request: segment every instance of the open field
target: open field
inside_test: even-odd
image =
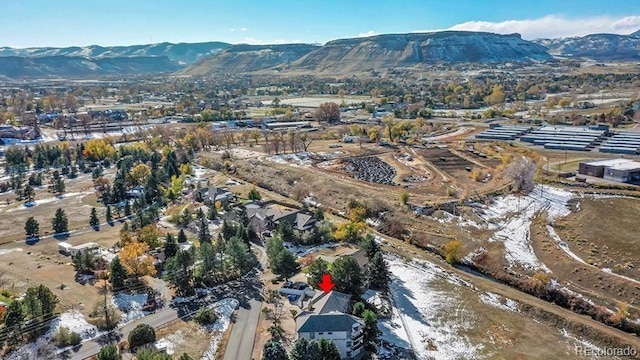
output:
[[[596,198],[587,196],[578,200],[577,209],[565,218],[558,220],[554,227],[562,239],[567,242],[572,250],[586,261],[602,268],[609,268],[614,272],[640,280],[640,251],[638,235],[638,225],[640,221],[640,200],[631,198],[622,198],[604,197]]]

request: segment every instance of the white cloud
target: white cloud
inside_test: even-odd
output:
[[[379,35],[379,33],[373,30],[370,30],[366,32],[362,32],[352,37],[368,37],[372,36]]]
[[[229,31],[231,32],[235,32],[235,28],[230,28]]]
[[[300,43],[303,42],[299,39],[290,40],[288,39],[282,39],[268,40],[258,39],[251,37],[245,37],[242,41],[242,43],[254,45],[260,45],[281,44],[285,44]]]
[[[241,32],[246,32],[247,30],[247,28],[243,27],[241,28],[240,29]]]
[[[459,30],[491,32],[504,34],[513,33],[520,33],[524,39],[547,38],[552,38],[576,36],[583,36],[588,34],[601,33],[628,34],[640,29],[640,16],[612,17],[608,16],[604,16],[576,19],[568,19],[564,17],[555,15],[549,15],[541,18],[521,20],[510,20],[499,22],[477,21],[471,21],[455,25],[445,30]]]

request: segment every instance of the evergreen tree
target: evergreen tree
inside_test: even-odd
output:
[[[247,269],[252,263],[252,254],[248,246],[240,239],[236,237],[232,237],[226,242],[225,249],[225,254],[229,257],[231,264],[237,272],[242,272]]]
[[[185,233],[183,229],[180,229],[180,230],[177,237],[177,242],[180,243],[185,243],[187,242],[187,238]]]
[[[37,296],[40,302],[41,309],[43,314],[53,314],[56,306],[59,302],[59,300],[55,294],[47,287],[41,284],[36,287]]]
[[[4,316],[4,322],[5,328],[12,333],[19,333],[20,329],[24,323],[26,315],[24,312],[23,304],[20,300],[16,300],[10,303]]]
[[[132,214],[131,205],[130,207],[130,203],[127,199],[125,202],[124,211],[124,213],[126,217],[130,216]]]
[[[341,257],[334,261],[331,270],[332,279],[335,284],[335,290],[341,292],[353,295],[357,297],[361,295],[363,290],[363,277],[361,268],[355,259],[349,255],[345,257]]]
[[[57,234],[67,233],[68,231],[68,220],[66,214],[64,210],[60,208],[58,208],[55,213],[54,217],[52,220],[52,225],[54,233]]]
[[[329,266],[328,262],[321,258],[317,258],[309,265],[308,272],[308,282],[314,289],[320,289],[318,284],[322,282],[322,276],[329,273]]]
[[[372,234],[368,233],[363,239],[360,243],[360,248],[365,251],[366,255],[370,261],[376,253],[380,252],[380,245],[375,241],[375,237]]]
[[[320,353],[323,360],[341,360],[340,352],[334,342],[330,340],[324,339],[326,338],[321,338],[319,342]]]
[[[30,217],[26,220],[25,225],[25,231],[27,238],[35,238],[39,237],[39,223],[36,221],[34,217]]]
[[[170,258],[167,262],[166,268],[167,270],[167,280],[175,289],[176,287],[178,293],[182,295],[189,295],[193,293],[193,266],[195,262],[195,256],[194,249],[192,248],[188,250],[179,250],[174,257]]]
[[[112,216],[111,207],[108,205],[107,204],[106,211],[106,216],[105,214],[106,220],[109,224],[110,223],[113,221]]]
[[[176,254],[178,250],[178,246],[175,238],[169,233],[167,233],[166,238],[164,249],[165,258],[168,259],[172,257]]]
[[[122,289],[125,285],[126,281],[128,277],[128,273],[122,264],[119,257],[117,256],[111,261],[110,267],[109,280],[112,286],[115,291]]]
[[[172,150],[167,153],[164,165],[164,168],[167,179],[171,179],[174,176],[178,177],[180,174],[179,165],[177,159],[176,153]]]
[[[364,339],[365,348],[371,351],[375,351],[375,346],[376,340],[379,334],[379,330],[377,326],[377,316],[373,311],[369,310],[364,310],[362,314],[363,319],[365,324],[364,325],[363,333]]]
[[[280,342],[277,342],[272,340],[267,342],[264,346],[262,360],[288,360],[286,351]]]
[[[54,191],[59,195],[60,195],[65,192],[65,185],[64,181],[62,177],[58,177],[55,181],[54,186]]]
[[[199,221],[198,228],[198,238],[201,244],[204,243],[211,243],[211,235],[209,231],[208,221],[205,217],[201,217]]]
[[[148,205],[153,204],[159,197],[160,192],[159,189],[159,184],[157,176],[155,171],[152,171],[146,182],[144,192],[145,200]]]
[[[368,277],[370,286],[372,289],[379,290],[386,292],[388,289],[388,284],[390,277],[388,268],[386,262],[383,257],[381,252],[379,250],[372,258],[367,266],[368,270]]]
[[[298,273],[300,268],[297,262],[297,257],[288,250],[284,249],[278,253],[275,258],[269,259],[272,272],[275,274],[284,277],[286,281],[291,277]]]
[[[257,189],[254,186],[248,193],[248,199],[254,201],[256,201],[261,200],[261,196]]]
[[[207,218],[212,221],[216,219],[218,214],[216,209],[215,206],[210,206],[207,213]]]
[[[308,340],[304,338],[298,338],[295,342],[293,348],[290,353],[289,360],[309,360],[309,352],[310,344]]]
[[[27,184],[23,190],[22,193],[22,198],[27,202],[33,202],[35,196],[35,192],[33,188],[30,184]]]
[[[307,350],[307,356],[306,360],[323,360],[321,350],[318,343],[315,341],[311,341],[313,342],[310,342],[308,347]]]
[[[90,215],[89,223],[91,227],[98,228],[100,224],[99,219],[97,215],[97,211],[95,207],[92,207]]]
[[[119,353],[117,347],[113,345],[107,345],[103,347],[102,347],[96,358],[98,360],[120,360],[123,358],[122,357]]]

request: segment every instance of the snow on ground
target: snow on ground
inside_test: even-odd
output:
[[[464,333],[472,328],[474,320],[471,313],[464,313],[464,309],[458,308],[455,292],[441,292],[435,286],[435,282],[443,280],[461,286],[467,286],[465,282],[440,268],[432,264],[420,262],[405,263],[395,258],[387,258],[392,278],[390,289],[394,302],[393,317],[389,320],[381,320],[379,324],[383,339],[402,347],[406,347],[407,343],[411,345],[417,356],[422,359],[474,359],[480,357],[480,353],[483,348],[483,344],[472,344]],[[457,318],[445,317],[441,315],[454,312]]]
[[[136,294],[118,293],[112,297],[111,303],[116,307],[123,313],[123,317],[121,321],[122,324],[126,323],[133,320],[143,317],[149,314],[149,312],[145,312],[141,310],[147,302],[148,294],[144,293]]]
[[[212,333],[210,346],[200,360],[213,360],[215,357],[219,343],[223,335],[230,323],[230,319],[232,314],[238,306],[239,304],[238,300],[231,298],[225,298],[209,306],[209,308],[213,308],[218,316],[217,322],[204,327]]]
[[[511,299],[503,297],[494,293],[488,292],[483,294],[479,296],[480,301],[484,303],[495,307],[500,309],[517,312],[519,311],[518,304],[517,302]]]
[[[23,249],[21,248],[15,248],[13,249],[0,249],[0,255],[2,255],[13,252],[19,251],[23,251]]]
[[[275,155],[266,157],[267,160],[277,163],[282,164],[288,164],[292,166],[299,167],[309,167],[312,163],[312,157],[314,156],[319,157],[326,161],[327,160],[335,159],[344,153],[337,151],[339,152],[320,152],[316,153],[308,152],[303,152],[283,154]]]
[[[505,258],[512,266],[517,264],[527,269],[550,271],[547,267],[538,260],[534,253],[530,239],[530,228],[533,218],[541,211],[546,211],[548,215],[548,220],[551,221],[556,218],[568,215],[570,211],[567,206],[568,201],[573,197],[572,193],[564,190],[548,186],[538,185],[526,196],[509,195],[496,198],[490,206],[486,207],[480,216],[487,222],[487,227],[491,229],[498,229],[488,241],[499,241],[503,243],[505,248]]]
[[[55,333],[62,327],[66,327],[71,331],[79,334],[82,339],[85,340],[93,338],[98,334],[98,328],[94,325],[88,323],[83,314],[76,310],[72,310],[61,314],[58,318],[54,319],[51,323],[50,328],[44,338],[51,339]]]
[[[184,330],[180,329],[174,333],[160,339],[155,342],[154,344],[156,348],[164,348],[166,353],[169,355],[174,355],[176,346],[180,344],[184,341]]]
[[[330,248],[339,246],[335,243],[327,243],[315,246],[296,245],[290,242],[284,242],[283,244],[286,249],[300,257],[304,257],[319,251],[323,249]]]
[[[94,191],[87,191],[85,192],[77,192],[65,193],[59,196],[54,196],[42,199],[40,199],[30,202],[25,202],[22,206],[12,209],[7,210],[7,212],[11,212],[20,210],[24,210],[38,205],[55,202],[69,198],[84,195],[89,195],[94,193]]]
[[[428,141],[437,141],[447,139],[447,138],[459,136],[472,131],[474,130],[474,128],[466,127],[461,127],[452,132],[430,137],[423,137],[423,140]]]

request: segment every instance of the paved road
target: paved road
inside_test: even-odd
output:
[[[165,307],[157,312],[131,322],[120,328],[118,332],[121,334],[121,339],[126,339],[131,331],[139,324],[145,323],[151,325],[154,329],[178,318],[178,313],[176,309],[169,307]],[[90,357],[98,353],[102,347],[107,343],[106,339],[96,339],[84,342],[78,351],[71,354],[68,358],[72,360],[82,360]]]
[[[257,327],[262,305],[262,299],[256,296],[252,297],[243,307],[242,304],[236,314],[229,340],[226,347],[223,360],[251,360],[254,346]],[[260,263],[263,269],[266,267],[267,257],[264,248],[256,246],[261,252],[261,256]]]

